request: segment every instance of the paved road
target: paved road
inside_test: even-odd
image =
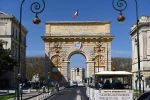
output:
[[[67,88],[62,91],[61,91],[58,93],[47,99],[50,100],[89,100],[87,96],[86,95],[86,88],[84,87],[70,87],[72,88]],[[80,97],[83,99],[78,98]]]

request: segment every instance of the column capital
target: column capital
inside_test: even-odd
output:
[[[70,61],[62,61],[62,63],[70,63]]]
[[[94,63],[94,61],[86,61],[86,63]]]

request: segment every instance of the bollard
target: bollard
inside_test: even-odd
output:
[[[147,85],[147,88],[149,88],[149,85]]]
[[[39,100],[39,97],[37,95],[37,100]]]
[[[28,89],[28,93],[32,92],[31,91],[31,89]]]
[[[39,100],[43,99],[42,98],[41,94],[40,96],[39,94]]]
[[[7,95],[9,92],[9,90],[7,90]]]
[[[42,94],[40,97],[40,100],[42,100]]]
[[[43,99],[43,95],[41,95],[41,100]]]

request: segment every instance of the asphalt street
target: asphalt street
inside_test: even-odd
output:
[[[69,87],[71,88],[66,88],[62,91],[61,91],[49,98],[47,99],[50,100],[89,100],[87,96],[86,95],[86,88],[84,87]]]

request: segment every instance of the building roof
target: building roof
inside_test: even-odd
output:
[[[149,26],[150,24],[150,16],[146,15],[144,15],[139,18],[138,27],[139,31],[141,27],[145,26]],[[137,27],[136,28],[137,24],[138,23],[136,23],[132,25],[131,30],[129,33],[130,35],[134,35],[132,34],[136,33]]]
[[[109,76],[113,75],[117,76],[128,75],[126,76],[131,75],[133,74],[131,72],[123,71],[101,71],[97,73],[95,73],[95,75],[104,76]]]
[[[16,17],[11,14],[8,14],[4,12],[0,11],[0,19],[11,19],[16,23],[17,23],[18,26],[20,22],[18,21]],[[22,30],[26,31],[24,32],[27,33],[28,32],[26,28],[22,25]]]
[[[0,11],[0,18],[13,18],[14,16],[10,14],[8,14],[4,12]]]

